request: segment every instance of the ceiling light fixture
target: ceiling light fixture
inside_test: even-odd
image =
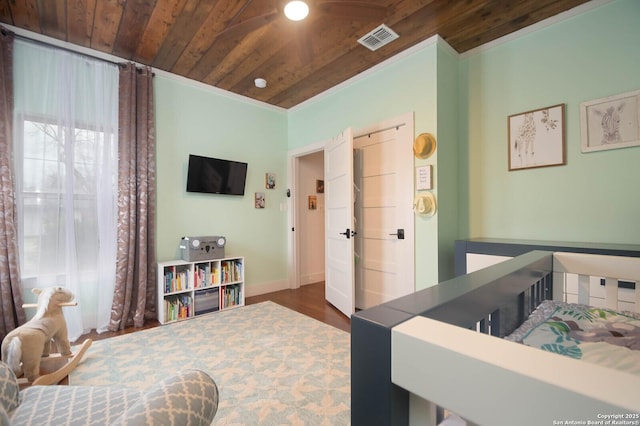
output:
[[[294,0],[287,3],[284,8],[284,13],[287,18],[294,21],[299,21],[307,17],[309,12],[309,8],[307,4],[303,1],[298,0]]]
[[[261,78],[256,78],[254,81],[255,86],[258,88],[265,88],[267,85],[267,83],[265,79]]]

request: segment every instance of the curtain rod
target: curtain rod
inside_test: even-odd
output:
[[[383,132],[388,130],[393,129],[399,130],[399,128],[406,125],[406,123],[402,123],[400,124],[381,129],[366,133],[356,136],[353,137],[353,139],[356,139],[364,137],[371,137],[371,135]]]
[[[124,68],[127,63],[117,62],[86,53],[77,51],[66,47],[53,44],[45,41],[32,38],[22,35],[16,33],[8,29],[3,26],[0,26],[0,32],[4,35],[10,34],[14,36],[14,38],[38,44],[49,47],[55,48],[71,53],[112,64]]]

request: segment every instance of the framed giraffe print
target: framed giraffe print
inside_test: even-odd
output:
[[[565,110],[564,104],[560,104],[525,112],[511,115],[508,118],[508,170],[511,171],[532,168],[565,165],[565,124],[564,120]]]
[[[636,146],[640,146],[640,90],[634,91],[581,103],[580,107],[581,143],[582,152],[589,152]]]

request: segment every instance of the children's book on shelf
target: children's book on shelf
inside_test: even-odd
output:
[[[176,260],[158,263],[158,319],[161,324],[194,317],[202,314],[244,305],[244,257],[234,257],[220,259],[215,259],[208,261],[199,260],[195,261]]]
[[[193,308],[193,300],[190,296],[184,295],[179,295],[169,298],[165,298],[164,302],[165,308],[165,317],[167,321],[174,321],[188,318],[192,316]]]
[[[171,266],[164,269],[164,283],[165,293],[172,293],[176,292],[190,289],[189,270],[184,268],[179,268],[176,266]]]
[[[242,280],[242,262],[238,260],[233,260],[229,261],[223,261],[221,264],[221,283],[225,284],[227,283],[231,283]]]
[[[242,300],[241,287],[239,284],[234,284],[232,285],[223,287],[225,288],[221,295],[222,299],[221,306],[222,304],[223,308],[235,306],[240,305]]]

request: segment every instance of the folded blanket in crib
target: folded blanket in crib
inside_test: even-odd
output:
[[[571,304],[554,301],[544,301],[526,322],[512,334],[505,338],[544,350],[627,372],[640,375],[640,319],[636,313],[620,312],[578,304]]]

